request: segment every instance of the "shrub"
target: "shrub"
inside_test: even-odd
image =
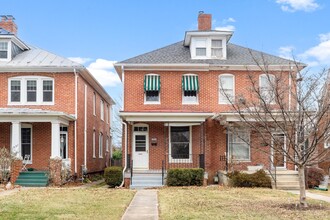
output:
[[[121,160],[122,158],[122,151],[119,149],[115,149],[117,150],[114,150],[112,157],[112,159],[117,160]]]
[[[204,171],[203,169],[199,168],[194,168],[190,169],[184,168],[178,168],[176,169],[169,169],[167,175],[167,185],[170,186],[190,186],[194,185],[199,186],[203,185]]]
[[[267,176],[266,172],[263,170],[258,170],[258,171],[252,174],[242,173],[238,171],[234,171],[234,172],[228,174],[229,179],[230,177],[230,182],[233,187],[260,187],[271,188],[271,180],[269,176]]]
[[[104,177],[106,184],[110,186],[111,187],[115,187],[120,185],[122,181],[123,176],[122,175],[122,167],[118,167],[114,166],[113,167],[109,167],[104,170]]]
[[[324,180],[325,171],[324,173],[323,169],[315,167],[310,167],[312,168],[307,168],[305,174],[306,172],[307,186],[308,188],[312,188],[317,187],[321,184],[319,183]]]
[[[10,167],[13,159],[11,155],[9,150],[4,147],[1,147],[0,150],[0,183],[4,183],[5,184],[9,181],[10,177]]]

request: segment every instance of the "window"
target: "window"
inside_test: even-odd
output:
[[[97,157],[96,156],[96,152],[95,148],[96,144],[96,133],[94,129],[93,131],[93,138],[92,136],[93,141],[92,145],[93,149],[92,148],[93,152],[93,158]]]
[[[10,85],[10,90],[11,102],[20,102],[21,100],[21,81],[17,80],[12,80],[10,84],[11,86]]]
[[[101,132],[99,135],[99,158],[103,158],[103,135]]]
[[[275,76],[270,74],[261,74],[259,80],[260,94],[262,99],[267,103],[270,104],[275,104],[275,97],[274,90]]]
[[[107,137],[106,142],[106,150],[108,153],[110,148],[109,147],[109,137]]]
[[[52,102],[53,100],[53,81],[51,80],[43,80],[43,102]]]
[[[105,118],[106,116],[106,121],[109,125],[109,113],[108,115],[109,111],[109,107],[110,106],[106,105]]]
[[[93,96],[93,115],[96,116],[96,94],[94,91]]]
[[[104,120],[104,102],[102,99],[100,102],[100,119],[103,120]]]
[[[36,102],[37,98],[37,81],[35,80],[27,80],[27,102]]]
[[[22,124],[21,133],[21,155],[23,159],[26,156],[24,155],[29,155],[30,161],[29,163],[33,162],[32,161],[32,125]]]
[[[8,104],[19,105],[54,105],[54,81],[52,78],[39,76],[22,76],[18,77],[9,78],[8,83]]]
[[[248,131],[242,130],[241,131],[237,131],[237,133],[229,133],[228,136],[228,142],[229,146],[230,156],[233,160],[248,161],[250,160],[250,135]]]
[[[329,137],[325,140],[324,144],[324,148],[330,148],[330,138]]]
[[[207,50],[206,43],[206,39],[199,39],[195,41],[195,56],[198,57],[203,57],[207,56]]]
[[[183,97],[183,104],[198,104],[198,93],[199,89],[198,76],[193,74],[185,74],[187,75],[183,75],[182,81]]]
[[[211,55],[212,57],[221,58],[223,57],[223,53],[221,52],[223,52],[222,47],[222,40],[211,40]]]
[[[160,102],[160,76],[156,74],[146,74],[144,78],[144,82],[145,100],[145,104],[159,104]]]
[[[191,144],[190,142],[191,138],[190,127],[188,126],[182,126],[180,127],[170,127],[170,160],[174,161],[175,162],[187,162],[190,160],[191,152]]]
[[[234,82],[235,84],[234,76],[230,74],[224,74],[219,76],[219,103],[222,104],[229,104],[234,101]]]
[[[7,59],[8,57],[8,42],[0,42],[0,59]]]

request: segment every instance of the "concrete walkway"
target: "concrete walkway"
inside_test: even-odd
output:
[[[157,190],[138,190],[129,206],[124,214],[122,218],[122,220],[142,220],[140,219],[147,220],[158,220],[158,205]]]
[[[330,198],[329,196],[321,195],[313,193],[311,193],[307,191],[306,190],[306,195],[307,197],[312,199],[319,200],[323,201],[328,202],[330,203]],[[289,190],[288,192],[299,195],[300,194],[299,191],[297,191]]]

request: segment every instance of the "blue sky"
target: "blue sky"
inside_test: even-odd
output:
[[[292,54],[299,60],[309,64],[311,69],[317,69],[321,67],[329,67],[330,61],[330,2],[325,0],[212,0],[134,0],[115,0],[58,0],[54,1],[36,0],[13,0],[7,1],[1,0],[0,14],[13,15],[18,26],[18,36],[27,43],[83,63],[105,87],[109,94],[116,99],[121,95],[121,87],[120,82],[113,68],[113,63],[183,40],[185,30],[193,30],[197,28],[197,16],[199,11],[213,14],[213,28],[228,28],[235,31],[231,41],[233,43],[269,53],[290,58]]]

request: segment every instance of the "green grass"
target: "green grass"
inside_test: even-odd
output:
[[[330,203],[307,199],[311,206],[306,210],[300,210],[296,205],[298,201],[298,196],[281,191],[269,189],[233,188],[213,187],[205,188],[199,187],[189,188],[176,188],[166,188],[159,190],[159,201],[160,219],[164,220],[171,219],[260,219],[264,220],[283,219],[330,219]]]
[[[120,189],[92,188],[88,189],[78,189],[62,188],[58,189],[54,188],[44,188],[42,189],[34,189],[22,190],[13,194],[5,196],[0,196],[0,219],[94,219],[120,219],[136,192],[130,190]]]

